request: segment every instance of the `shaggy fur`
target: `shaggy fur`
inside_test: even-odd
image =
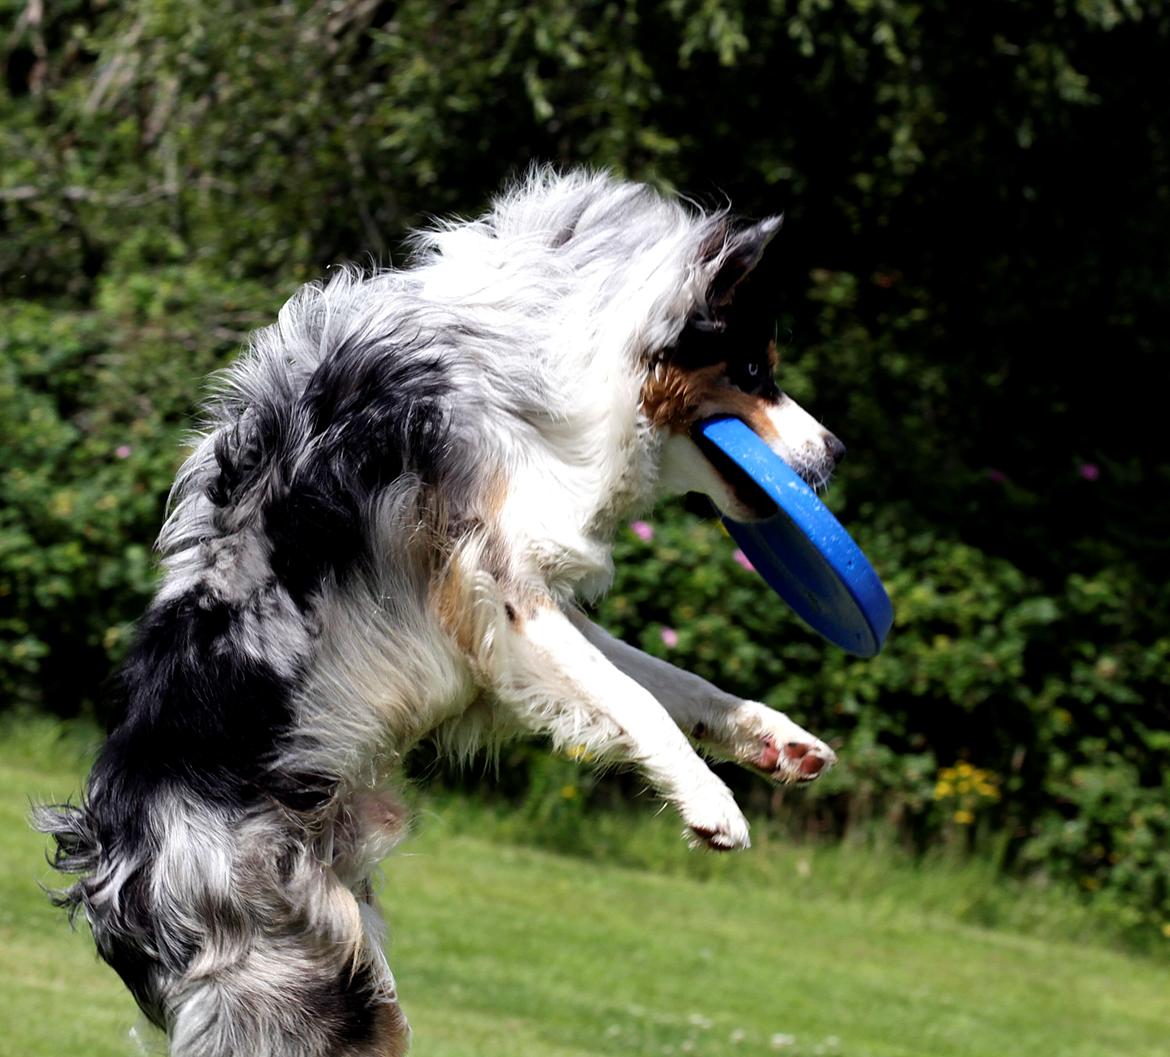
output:
[[[775,387],[769,290],[745,281],[780,223],[739,224],[602,175],[537,172],[503,194],[481,220],[443,224],[418,236],[411,268],[366,274],[344,269],[298,293],[223,377],[199,443],[179,474],[159,543],[166,575],[121,674],[121,706],[80,805],[39,809],[37,826],[56,837],[56,866],[81,876],[59,901],[86,915],[101,955],[119,972],[148,1018],[168,1033],[173,1057],[367,1057],[403,1054],[410,1038],[382,947],[383,928],[368,878],[406,828],[391,785],[403,754],[423,738],[455,757],[531,733],[639,769],[682,816],[691,842],[725,850],[748,845],[747,825],[731,796],[691,744],[784,781],[812,779],[833,761],[829,748],[779,713],[738,699],[609,637],[574,607],[609,586],[614,529],[666,493],[699,489],[736,518],[766,514],[757,494],[690,439],[694,422],[719,412],[740,415],[811,482],[823,485],[842,447]]]

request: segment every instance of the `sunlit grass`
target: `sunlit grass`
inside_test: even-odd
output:
[[[1077,1057],[1170,1055],[1170,976],[1164,963],[1095,946],[1008,929],[988,929],[965,923],[963,907],[993,882],[990,870],[913,870],[875,853],[793,850],[763,839],[747,856],[692,859],[675,845],[677,824],[667,816],[651,820],[649,803],[635,822],[605,819],[582,829],[581,839],[614,845],[626,866],[517,845],[504,817],[465,802],[449,801],[420,810],[418,832],[386,867],[383,897],[392,926],[391,957],[421,1057],[584,1057],[588,1055],[759,1055]],[[71,935],[62,914],[49,907],[35,882],[52,880],[42,858],[43,842],[24,825],[28,796],[60,798],[75,790],[81,771],[76,742],[61,748],[49,727],[11,728],[0,752],[0,1054],[24,1057],[123,1056],[136,1011],[110,970],[96,961],[84,930]],[[631,862],[630,829],[655,869]]]

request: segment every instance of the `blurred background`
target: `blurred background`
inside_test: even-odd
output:
[[[599,166],[753,216],[787,213],[774,249],[782,385],[849,445],[829,501],[885,578],[898,616],[884,653],[872,662],[848,658],[802,627],[754,576],[714,522],[672,505],[628,526],[617,543],[618,579],[598,616],[620,635],[729,689],[781,708],[835,744],[843,763],[814,790],[780,793],[745,775],[725,774],[764,830],[801,845],[866,847],[913,861],[943,850],[1034,890],[1060,893],[1129,944],[1164,950],[1170,937],[1170,466],[1166,441],[1170,316],[1170,131],[1165,100],[1170,8],[1159,0],[998,0],[958,6],[938,0],[536,0],[332,0],[253,5],[221,0],[0,0],[5,79],[0,108],[0,686],[10,732],[36,714],[73,725],[101,721],[101,689],[153,587],[153,538],[204,381],[297,287],[337,261],[401,262],[403,234],[437,214],[475,214],[506,179],[535,161]],[[411,769],[444,797],[467,792],[524,822],[524,840],[604,855],[599,818],[651,810],[622,806],[640,786],[521,745],[493,768],[456,775],[422,754]]]

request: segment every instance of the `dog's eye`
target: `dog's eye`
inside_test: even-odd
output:
[[[753,394],[761,392],[766,386],[769,376],[767,368],[758,360],[750,360],[730,364],[727,372],[729,381],[736,387]]]

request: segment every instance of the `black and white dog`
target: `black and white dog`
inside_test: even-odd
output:
[[[741,520],[762,514],[754,492],[691,439],[695,422],[718,412],[740,416],[810,482],[823,485],[844,448],[775,386],[771,320],[745,285],[780,221],[740,224],[603,175],[540,171],[505,192],[481,220],[443,224],[418,236],[413,267],[367,274],[346,270],[298,292],[223,378],[202,439],[178,476],[160,544],[166,574],[121,674],[122,707],[79,805],[39,809],[35,823],[57,839],[56,866],[82,876],[59,899],[87,917],[102,956],[120,973],[148,1018],[168,1032],[173,1057],[367,1057],[403,1054],[410,1037],[382,949],[382,925],[368,878],[405,830],[403,811],[389,788],[404,754],[423,738],[457,757],[526,733],[637,768],[682,817],[691,843],[724,850],[748,847],[748,826],[730,793],[691,746],[787,781],[811,780],[834,760],[831,749],[778,712],[737,698],[608,636],[574,606],[609,586],[614,529],[664,495],[697,490]]]

